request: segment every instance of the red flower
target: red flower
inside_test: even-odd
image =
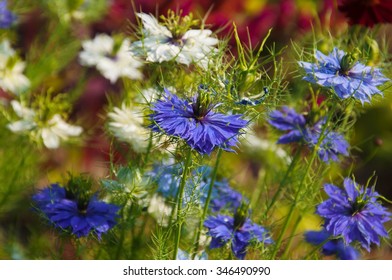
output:
[[[370,27],[378,23],[392,23],[392,0],[341,0],[338,6],[339,10],[349,19],[349,24],[358,24]]]

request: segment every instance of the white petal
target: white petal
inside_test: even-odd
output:
[[[18,121],[11,123],[7,125],[8,129],[9,129],[14,132],[21,132],[33,129],[36,126],[34,122],[29,121],[25,120],[21,120],[19,121]]]
[[[52,127],[51,128],[52,131],[60,137],[67,140],[68,136],[78,136],[82,133],[83,129],[82,128],[78,126],[74,126],[67,123],[62,119],[60,115],[56,114],[52,118],[49,122],[49,123]]]
[[[33,119],[35,115],[35,113],[33,110],[23,106],[21,103],[16,100],[12,100],[11,103],[11,105],[16,114],[20,117],[24,119],[29,120]]]
[[[60,139],[56,134],[52,132],[50,128],[43,128],[41,132],[41,136],[43,140],[45,146],[50,149],[54,149],[58,148],[60,143]]]
[[[145,30],[148,35],[162,35],[162,34],[169,37],[173,37],[170,31],[165,27],[159,24],[156,18],[151,15],[150,15],[143,13],[137,13],[137,16],[142,19],[143,26]]]

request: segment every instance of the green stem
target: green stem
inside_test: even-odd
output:
[[[258,173],[258,179],[255,191],[254,190],[251,200],[251,204],[250,202],[251,209],[255,209],[256,206],[258,201],[260,200],[263,193],[264,188],[263,188],[265,185],[265,169],[261,168],[260,169]]]
[[[222,153],[222,149],[219,149],[218,152],[217,157],[210,182],[206,201],[205,202],[202,215],[199,224],[199,228],[198,226],[195,242],[195,244],[192,255],[193,260],[197,252],[199,245],[199,243],[204,221],[208,212],[209,206],[211,199],[213,187],[214,186],[221,157]]]
[[[188,171],[191,163],[192,151],[189,147],[188,152],[186,158],[185,164],[182,176],[178,193],[177,202],[177,229],[175,235],[175,245],[173,255],[173,260],[176,260],[181,236],[182,222],[181,212],[183,197],[186,180]]]
[[[311,158],[307,165],[303,176],[295,194],[294,200],[289,210],[288,216],[286,218],[284,222],[283,227],[277,240],[276,245],[272,254],[271,259],[275,259],[276,256],[283,240],[283,237],[287,230],[292,218],[294,214],[294,211],[297,205],[298,200],[302,189],[306,180],[309,170],[313,164],[314,161],[316,157],[319,147],[323,140],[325,136],[325,132],[327,128],[327,126],[331,118],[332,118],[333,113],[332,110],[329,114],[324,126],[320,134],[320,139],[319,137],[318,141],[313,150]],[[291,242],[292,237],[291,235],[289,242]]]
[[[153,138],[153,132],[150,132],[149,140],[147,148],[145,157],[142,163],[142,167],[143,169],[146,165],[148,161],[149,155],[150,154],[153,142],[152,140]]]
[[[300,156],[302,149],[303,148],[298,148],[283,178],[280,183],[276,192],[272,198],[271,202],[267,207],[265,214],[266,217],[278,199],[282,191],[286,184],[286,182],[290,174],[294,169],[300,157]]]
[[[286,259],[287,257],[287,255],[291,246],[293,239],[292,237],[295,236],[295,232],[296,232],[299,225],[302,219],[302,216],[300,215],[295,222],[291,235],[288,242],[282,255],[282,259]]]
[[[9,183],[3,196],[1,197],[0,202],[0,209],[2,209],[3,205],[5,205],[9,199],[8,198],[13,195],[12,194],[13,189],[13,185],[17,179],[19,175],[19,171],[24,163],[25,163],[25,157],[22,157],[20,161],[13,171],[15,171],[12,175],[11,180],[9,180]]]
[[[127,223],[126,219],[124,219],[124,210],[128,201],[128,199],[126,199],[126,200],[123,204],[121,209],[122,225],[119,242],[118,242],[115,258],[116,259],[118,260],[123,249],[123,245],[125,238],[125,226]],[[133,204],[131,204],[131,209],[129,210],[131,214],[132,210]]]
[[[283,240],[283,237],[286,232],[289,225],[293,216],[295,208],[296,208],[298,199],[300,194],[306,178],[309,170],[313,162],[316,157],[317,152],[315,148],[312,154],[312,157],[308,164],[306,168],[303,176],[295,195],[294,201],[291,206],[289,210],[288,216],[286,218],[283,227],[277,240],[276,245],[272,254],[271,259],[275,259],[281,244]]]

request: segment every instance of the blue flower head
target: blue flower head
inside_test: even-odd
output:
[[[43,189],[32,197],[34,204],[38,211],[44,214],[51,224],[58,228],[65,230],[70,230],[77,238],[88,236],[91,232],[100,239],[101,235],[116,225],[117,213],[120,207],[101,201],[99,201],[95,195],[89,195],[84,191],[79,191],[75,192],[72,188],[64,188],[57,184],[53,184],[48,187]]]
[[[325,230],[319,231],[307,231],[305,234],[305,240],[309,243],[317,246],[322,245],[322,253],[327,256],[334,255],[338,258],[344,260],[354,260],[359,259],[360,255],[359,251],[350,245],[346,245],[342,239],[330,239],[331,235]]]
[[[358,100],[363,104],[365,102],[369,102],[373,95],[382,93],[377,87],[389,81],[381,72],[378,68],[366,66],[356,60],[356,54],[346,53],[344,51],[334,48],[332,52],[327,56],[317,50],[315,56],[317,63],[312,63],[300,61],[299,65],[305,69],[306,73],[304,80],[326,87],[331,88],[335,91],[339,98],[344,99],[352,97]]]
[[[348,142],[344,139],[343,135],[339,133],[327,130],[323,133],[323,137],[320,129],[310,129],[306,131],[304,138],[307,144],[311,147],[316,147],[321,137],[322,137],[320,145],[319,146],[317,152],[320,159],[325,162],[329,162],[330,160],[335,161],[339,161],[338,156],[340,155],[349,156],[348,152],[349,146]]]
[[[182,166],[179,164],[156,164],[153,169],[153,170],[147,173],[157,185],[158,187],[156,192],[166,198],[176,198],[180,183],[182,171]]]
[[[294,142],[298,142],[302,141],[304,135],[304,131],[306,127],[306,121],[303,115],[298,113],[293,109],[286,106],[283,106],[281,111],[277,110],[272,111],[269,116],[269,123],[274,127],[280,130],[288,132],[279,138],[277,142],[279,144],[285,144]]]
[[[249,201],[241,193],[231,188],[226,179],[221,181],[215,182],[214,187],[215,193],[213,193],[210,204],[210,207],[213,212],[218,212],[224,209],[228,210],[233,212],[236,211],[241,204],[242,201]]]
[[[246,250],[252,241],[262,242],[266,244],[270,244],[273,242],[267,230],[263,227],[252,222],[247,216],[248,209],[246,208],[240,207],[237,211],[234,218],[232,217],[218,214],[217,216],[210,216],[205,220],[204,225],[208,230],[208,233],[212,238],[209,248],[213,249],[222,247],[226,244],[231,243],[231,249],[237,259],[244,259],[246,254]]]
[[[10,27],[16,19],[16,15],[15,15],[10,11],[7,8],[7,1],[5,0],[4,1],[0,1],[0,28],[5,29]]]
[[[344,190],[340,189],[332,184],[326,184],[324,188],[330,198],[318,205],[316,213],[325,219],[324,227],[330,235],[337,237],[342,235],[345,244],[349,244],[354,241],[358,241],[362,247],[370,251],[370,243],[380,244],[380,237],[388,237],[388,233],[382,224],[391,219],[391,215],[377,200],[379,195],[371,188],[364,188],[349,178],[344,179]]]
[[[305,144],[310,148],[313,149],[317,147],[317,152],[320,159],[325,162],[334,161],[339,161],[338,155],[343,155],[348,156],[349,143],[348,143],[341,134],[327,129],[323,131],[322,127],[325,122],[324,120],[318,121],[315,125],[308,124],[305,118],[302,114],[298,114],[294,109],[284,106],[281,111],[277,110],[272,111],[269,116],[269,123],[274,127],[287,133],[278,139],[277,144],[283,144],[301,142]]]
[[[178,137],[184,140],[191,148],[196,150],[201,154],[210,154],[215,148],[219,147],[227,151],[233,151],[232,147],[238,143],[238,136],[240,132],[248,123],[246,120],[241,119],[242,115],[227,115],[215,112],[216,105],[211,105],[209,92],[202,90],[190,101],[180,99],[179,97],[165,89],[165,94],[162,99],[153,103],[151,109],[153,112],[150,116],[152,123],[151,127],[154,132],[163,132],[168,135]]]

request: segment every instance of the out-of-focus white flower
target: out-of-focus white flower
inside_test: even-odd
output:
[[[11,100],[11,105],[15,112],[17,116],[21,118],[19,121],[12,122],[7,125],[8,129],[16,133],[30,133],[31,136],[37,136],[41,138],[45,146],[50,149],[57,149],[60,145],[60,140],[66,140],[72,136],[78,136],[82,133],[83,129],[81,127],[68,124],[63,120],[59,114],[55,114],[49,121],[40,123],[36,119],[36,113],[31,109],[24,106],[14,99],[12,102]]]
[[[121,107],[122,108],[114,107],[113,111],[108,113],[108,117],[110,118],[109,129],[114,136],[120,140],[128,143],[132,145],[133,150],[140,153],[145,151],[148,145],[149,132],[143,125],[143,115],[141,109],[137,107],[128,107],[123,103]]]
[[[0,65],[6,65],[8,58],[13,56],[15,55],[15,51],[11,48],[10,42],[6,39],[0,43]]]
[[[37,125],[34,120],[35,116],[35,112],[32,110],[22,105],[17,101],[12,99],[11,104],[11,105],[13,109],[17,116],[21,118],[21,120],[13,122],[7,125],[8,128],[12,131],[17,133],[34,129]]]
[[[154,16],[143,13],[137,13],[137,16],[141,18],[143,25],[143,31],[144,35],[142,40],[133,43],[134,51],[140,55],[145,55],[147,61],[156,62],[160,62],[174,60],[179,63],[187,65],[191,63],[195,63],[203,68],[208,68],[209,57],[217,51],[217,50],[214,46],[218,44],[219,40],[210,36],[213,31],[206,29],[190,29],[180,36],[175,37],[167,27],[160,25]]]
[[[172,207],[171,207],[165,203],[165,199],[161,196],[157,194],[154,194],[151,199],[149,205],[148,209],[148,213],[153,216],[156,220],[158,224],[164,227],[168,226],[170,216],[172,212]]]
[[[30,81],[23,73],[26,66],[24,62],[20,61],[15,52],[11,47],[8,40],[5,40],[0,43],[0,88],[11,93],[18,94],[26,90],[30,85]]]
[[[281,148],[274,143],[270,141],[263,139],[261,139],[254,134],[255,133],[250,130],[243,135],[245,135],[244,139],[242,139],[241,143],[250,151],[273,151],[276,155],[279,158],[283,160],[288,163],[290,162],[290,156]]]
[[[19,61],[12,64],[14,65],[3,67],[5,68],[0,69],[0,87],[5,90],[13,93],[17,94],[29,88],[30,84],[30,82],[28,78],[24,75],[23,76],[23,72],[25,68],[25,63],[20,61]]]
[[[138,68],[142,67],[142,62],[135,58],[130,50],[130,40],[124,39],[118,49],[115,46],[115,42],[113,38],[105,34],[99,34],[92,40],[85,41],[82,43],[83,49],[79,55],[80,63],[85,66],[95,66],[105,78],[107,78],[111,83],[115,83],[119,77],[126,77],[132,79],[142,79],[142,74]]]
[[[41,135],[45,146],[50,149],[54,149],[58,148],[60,144],[60,140],[66,140],[71,136],[75,137],[80,135],[83,130],[81,127],[68,124],[62,119],[60,115],[56,114],[47,122],[47,127],[43,127],[41,130]]]

